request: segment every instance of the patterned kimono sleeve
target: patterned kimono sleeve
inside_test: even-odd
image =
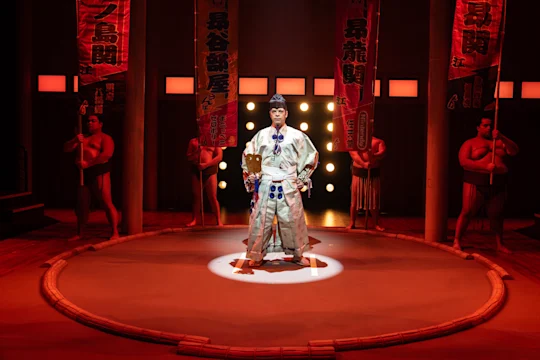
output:
[[[311,176],[317,167],[318,165],[319,154],[317,150],[312,142],[308,136],[302,133],[302,137],[298,140],[298,147],[299,159],[297,165],[298,179],[302,181],[305,185],[308,183]]]
[[[252,154],[256,154],[258,133],[252,139],[247,145],[245,149],[242,154],[242,161],[241,165],[243,172],[243,179],[245,188],[248,193],[253,192],[255,188],[255,184],[249,182],[247,179],[250,174],[247,167],[246,156]]]

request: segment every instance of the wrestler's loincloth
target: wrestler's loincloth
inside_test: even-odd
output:
[[[98,176],[103,175],[110,172],[111,170],[111,164],[108,160],[108,162],[91,166],[83,170],[84,181],[84,185],[89,186],[94,184],[97,180]]]
[[[475,186],[476,190],[480,192],[486,198],[506,191],[507,178],[507,174],[493,174],[493,183],[494,184],[490,185],[490,173],[473,172],[475,171],[464,170],[463,181],[470,184]]]
[[[352,175],[367,179],[368,175],[368,169],[360,168],[355,166],[351,166],[352,170]],[[380,168],[372,168],[370,171],[370,176],[371,178],[380,177]]]
[[[203,182],[204,182],[212,175],[217,174],[218,170],[218,165],[214,165],[206,168],[202,170],[202,174]],[[199,179],[200,172],[197,166],[193,165],[191,167],[191,173],[197,176],[197,179]]]
[[[368,182],[368,169],[356,167],[352,165],[351,169],[353,177],[353,181],[352,186],[356,186],[357,199],[351,199],[353,203],[356,203],[357,209],[379,209],[380,205],[380,168],[371,168],[369,172],[370,177]],[[356,181],[354,177],[358,177]]]

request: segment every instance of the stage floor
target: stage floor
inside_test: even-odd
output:
[[[246,261],[238,262],[245,249],[246,229],[220,230],[173,233],[133,240],[94,252],[86,252],[70,259],[59,279],[59,289],[67,299],[89,312],[131,325],[162,331],[208,337],[212,344],[235,346],[306,346],[309,340],[336,339],[377,335],[431,326],[472,314],[490,298],[491,290],[486,268],[474,261],[468,261],[443,251],[410,241],[353,233],[310,231],[312,250],[306,255],[315,260],[313,266],[303,268],[283,259],[284,253],[268,254],[268,261],[259,268],[249,268]]]
[[[58,288],[68,300],[88,311],[121,323],[157,330],[209,337],[213,344],[237,346],[304,346],[311,340],[372,336],[434,325],[472,313],[484,304],[490,296],[491,286],[486,276],[486,268],[477,263],[420,243],[341,229],[347,219],[346,213],[334,212],[330,214],[307,214],[311,248],[307,254],[311,261],[311,267],[302,268],[285,260],[282,253],[270,254],[261,268],[251,269],[242,260],[248,228],[243,226],[219,230],[201,229],[159,235],[132,240],[93,252],[89,251],[70,258],[58,279]],[[48,216],[63,215],[60,223],[19,238],[0,241],[0,258],[5,272],[0,279],[3,297],[0,313],[0,348],[5,359],[55,358],[100,359],[190,358],[175,354],[175,347],[148,343],[108,334],[73,321],[52,308],[39,294],[39,283],[45,269],[38,267],[46,260],[70,248],[103,242],[107,229],[102,214],[92,214],[91,238],[82,242],[65,243],[74,230],[71,215],[64,210],[55,210]],[[490,320],[471,329],[442,338],[385,348],[337,353],[337,359],[435,358],[446,359],[469,358],[531,358],[540,348],[540,317],[536,310],[540,294],[537,276],[538,240],[528,238],[515,231],[527,223],[516,219],[507,237],[515,255],[499,255],[492,251],[492,237],[485,230],[472,228],[465,251],[480,253],[504,267],[515,279],[505,281],[508,293],[504,307]],[[189,214],[167,213],[145,213],[147,231],[179,225],[189,219]],[[382,222],[389,231],[421,236],[420,219],[386,219]],[[313,222],[325,223],[325,218],[334,224],[330,229],[322,229]],[[241,224],[245,214],[236,214],[236,222]],[[225,214],[224,218],[234,219],[235,214]]]

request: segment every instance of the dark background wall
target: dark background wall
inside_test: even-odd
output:
[[[239,76],[268,76],[270,81],[269,96],[241,96],[239,110],[239,147],[226,149],[223,156],[229,167],[219,174],[219,179],[228,182],[228,188],[219,191],[220,203],[227,208],[246,208],[250,197],[243,191],[239,163],[244,144],[261,128],[270,124],[266,103],[275,90],[275,77],[306,77],[307,96],[286,96],[289,103],[289,124],[296,128],[303,120],[310,124],[308,133],[321,153],[321,168],[315,172],[313,197],[305,202],[306,208],[347,208],[350,182],[349,157],[347,153],[329,153],[325,147],[331,136],[325,128],[332,115],[324,107],[331,98],[313,96],[313,77],[333,77],[333,61],[335,12],[333,0],[278,0],[274,1],[240,0]],[[392,215],[424,215],[425,194],[426,124],[429,26],[429,0],[408,1],[386,0],[382,2],[377,79],[381,79],[381,97],[376,100],[376,134],[387,142],[388,152],[382,171],[382,210]],[[73,77],[77,72],[75,0],[58,0],[53,3],[32,1],[33,35],[32,48],[36,90],[38,74],[67,75],[68,82],[67,93],[34,93],[34,190],[47,207],[69,207],[73,205],[77,172],[73,166],[73,154],[62,154],[62,143],[71,138],[76,121],[76,93],[72,92]],[[168,95],[164,93],[166,76],[193,76],[193,1],[160,0],[147,2],[147,38],[148,64],[156,64],[159,84],[159,160],[158,164],[159,206],[163,209],[189,210],[191,205],[190,181],[185,153],[189,139],[195,135],[195,108],[193,95]],[[537,138],[540,133],[540,100],[520,99],[520,81],[540,81],[540,71],[532,40],[540,35],[534,23],[540,7],[537,2],[529,2],[526,9],[522,3],[510,1],[502,63],[502,81],[514,81],[514,99],[500,99],[500,130],[520,145],[521,153],[511,161],[511,181],[507,213],[512,216],[529,216],[540,207],[539,193],[535,188],[540,182],[537,167],[540,153]],[[457,161],[457,153],[462,142],[477,133],[471,120],[452,116],[450,120],[449,145],[449,215],[456,216],[461,205],[461,169]],[[116,144],[112,175],[114,201],[120,205],[122,174],[122,118],[107,118],[104,129],[115,138]],[[420,95],[416,98],[389,98],[388,79],[418,79]],[[8,149],[16,148],[16,137],[9,135],[16,130],[8,127],[9,133],[2,131],[2,144]],[[310,110],[304,114],[297,109],[301,101],[310,102]],[[244,109],[248,101],[256,101],[257,109],[252,113]],[[323,168],[329,160],[337,166],[331,175]],[[255,131],[247,131],[244,124],[252,120],[256,125]],[[324,187],[331,182],[337,189],[328,194]],[[5,156],[3,169],[8,169],[9,156]]]

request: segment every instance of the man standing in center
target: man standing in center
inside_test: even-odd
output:
[[[309,266],[309,261],[302,256],[309,244],[301,193],[300,191],[304,186],[311,187],[310,177],[318,165],[319,153],[307,135],[285,124],[288,114],[286,101],[281,95],[275,94],[270,101],[270,117],[272,121],[272,125],[259,131],[247,145],[242,156],[242,163],[244,183],[248,192],[257,192],[252,204],[249,229],[247,255],[250,267],[257,267],[261,265],[273,233],[272,228],[273,218],[277,216],[278,225],[277,230],[281,239],[284,252],[288,255],[293,255],[293,262],[302,266]],[[254,173],[249,171],[246,156],[254,154],[261,156],[261,173]],[[258,182],[258,188],[254,185]]]

